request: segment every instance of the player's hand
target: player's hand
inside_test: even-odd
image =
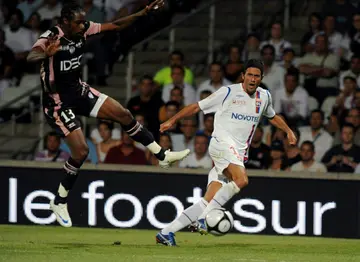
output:
[[[162,133],[170,129],[175,123],[175,122],[170,119],[171,120],[168,120],[162,124],[160,126],[160,132]]]
[[[292,133],[294,132],[290,130],[287,134],[287,137],[290,145],[296,145],[297,143],[297,139],[294,133]]]
[[[333,156],[330,161],[329,163],[330,165],[334,165],[338,162],[339,158],[338,156]]]
[[[149,12],[154,11],[161,9],[164,5],[164,0],[157,0],[151,3],[151,4],[146,6],[143,11],[144,11],[143,15],[147,15]]]
[[[60,40],[55,36],[51,36],[53,37],[49,37],[48,40],[45,45],[45,54],[49,57],[50,57],[56,54],[57,50],[58,52],[60,48]]]

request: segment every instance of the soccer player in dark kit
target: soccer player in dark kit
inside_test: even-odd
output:
[[[164,168],[168,167],[174,162],[185,158],[189,153],[189,149],[178,152],[165,151],[155,142],[152,134],[132,117],[130,112],[113,99],[92,88],[80,80],[81,68],[81,58],[84,52],[84,44],[88,36],[111,30],[120,30],[128,26],[139,17],[146,15],[149,11],[157,10],[163,6],[163,0],[156,0],[141,11],[109,23],[100,24],[85,20],[85,13],[79,5],[72,3],[65,5],[62,10],[60,23],[42,34],[34,45],[27,58],[29,62],[41,62],[40,74],[43,92],[43,110],[48,123],[63,136],[71,151],[71,156],[64,166],[65,177],[60,183],[55,199],[50,201],[50,208],[55,214],[58,222],[65,227],[71,227],[72,223],[67,206],[67,197],[77,178],[78,171],[87,157],[89,150],[79,122],[75,119],[77,115],[109,120],[120,123],[124,131],[128,133],[132,139],[143,144],[159,159],[159,165]]]

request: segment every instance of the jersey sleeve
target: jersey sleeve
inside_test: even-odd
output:
[[[40,35],[38,39],[32,47],[32,48],[39,47],[43,49],[44,51],[45,49],[45,45],[47,41],[48,38],[55,35],[56,33],[52,30],[48,30],[46,31],[42,34]]]
[[[269,91],[266,91],[268,98],[268,102],[266,107],[263,113],[263,114],[265,117],[270,118],[270,119],[275,117],[276,113],[273,107],[272,99],[271,95]]]
[[[200,109],[205,113],[203,114],[213,113],[220,109],[225,101],[228,97],[231,91],[230,87],[223,86],[218,90],[206,98],[198,102]]]
[[[88,36],[100,33],[101,31],[101,25],[100,23],[96,23],[91,21],[87,21],[89,22],[86,22],[86,30],[84,35],[87,36]]]

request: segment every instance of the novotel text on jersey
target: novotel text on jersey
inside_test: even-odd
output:
[[[234,119],[247,121],[252,122],[256,122],[256,124],[259,120],[259,117],[257,116],[245,115],[237,113],[232,113],[231,118]]]

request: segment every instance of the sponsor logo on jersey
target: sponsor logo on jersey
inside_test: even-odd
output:
[[[257,116],[246,115],[237,113],[232,113],[231,118],[234,119],[241,121],[246,121],[253,122],[257,123],[259,121],[259,117]]]
[[[258,91],[256,91],[256,98],[255,102],[256,108],[256,113],[260,113],[260,111],[261,103],[262,103],[260,99],[260,92]]]
[[[82,55],[79,56],[74,58],[73,58],[70,60],[64,60],[60,62],[60,71],[64,72],[65,71],[69,71],[77,68],[80,67],[80,63]]]
[[[232,104],[239,105],[246,105],[246,101],[242,100],[233,99],[232,102]]]

